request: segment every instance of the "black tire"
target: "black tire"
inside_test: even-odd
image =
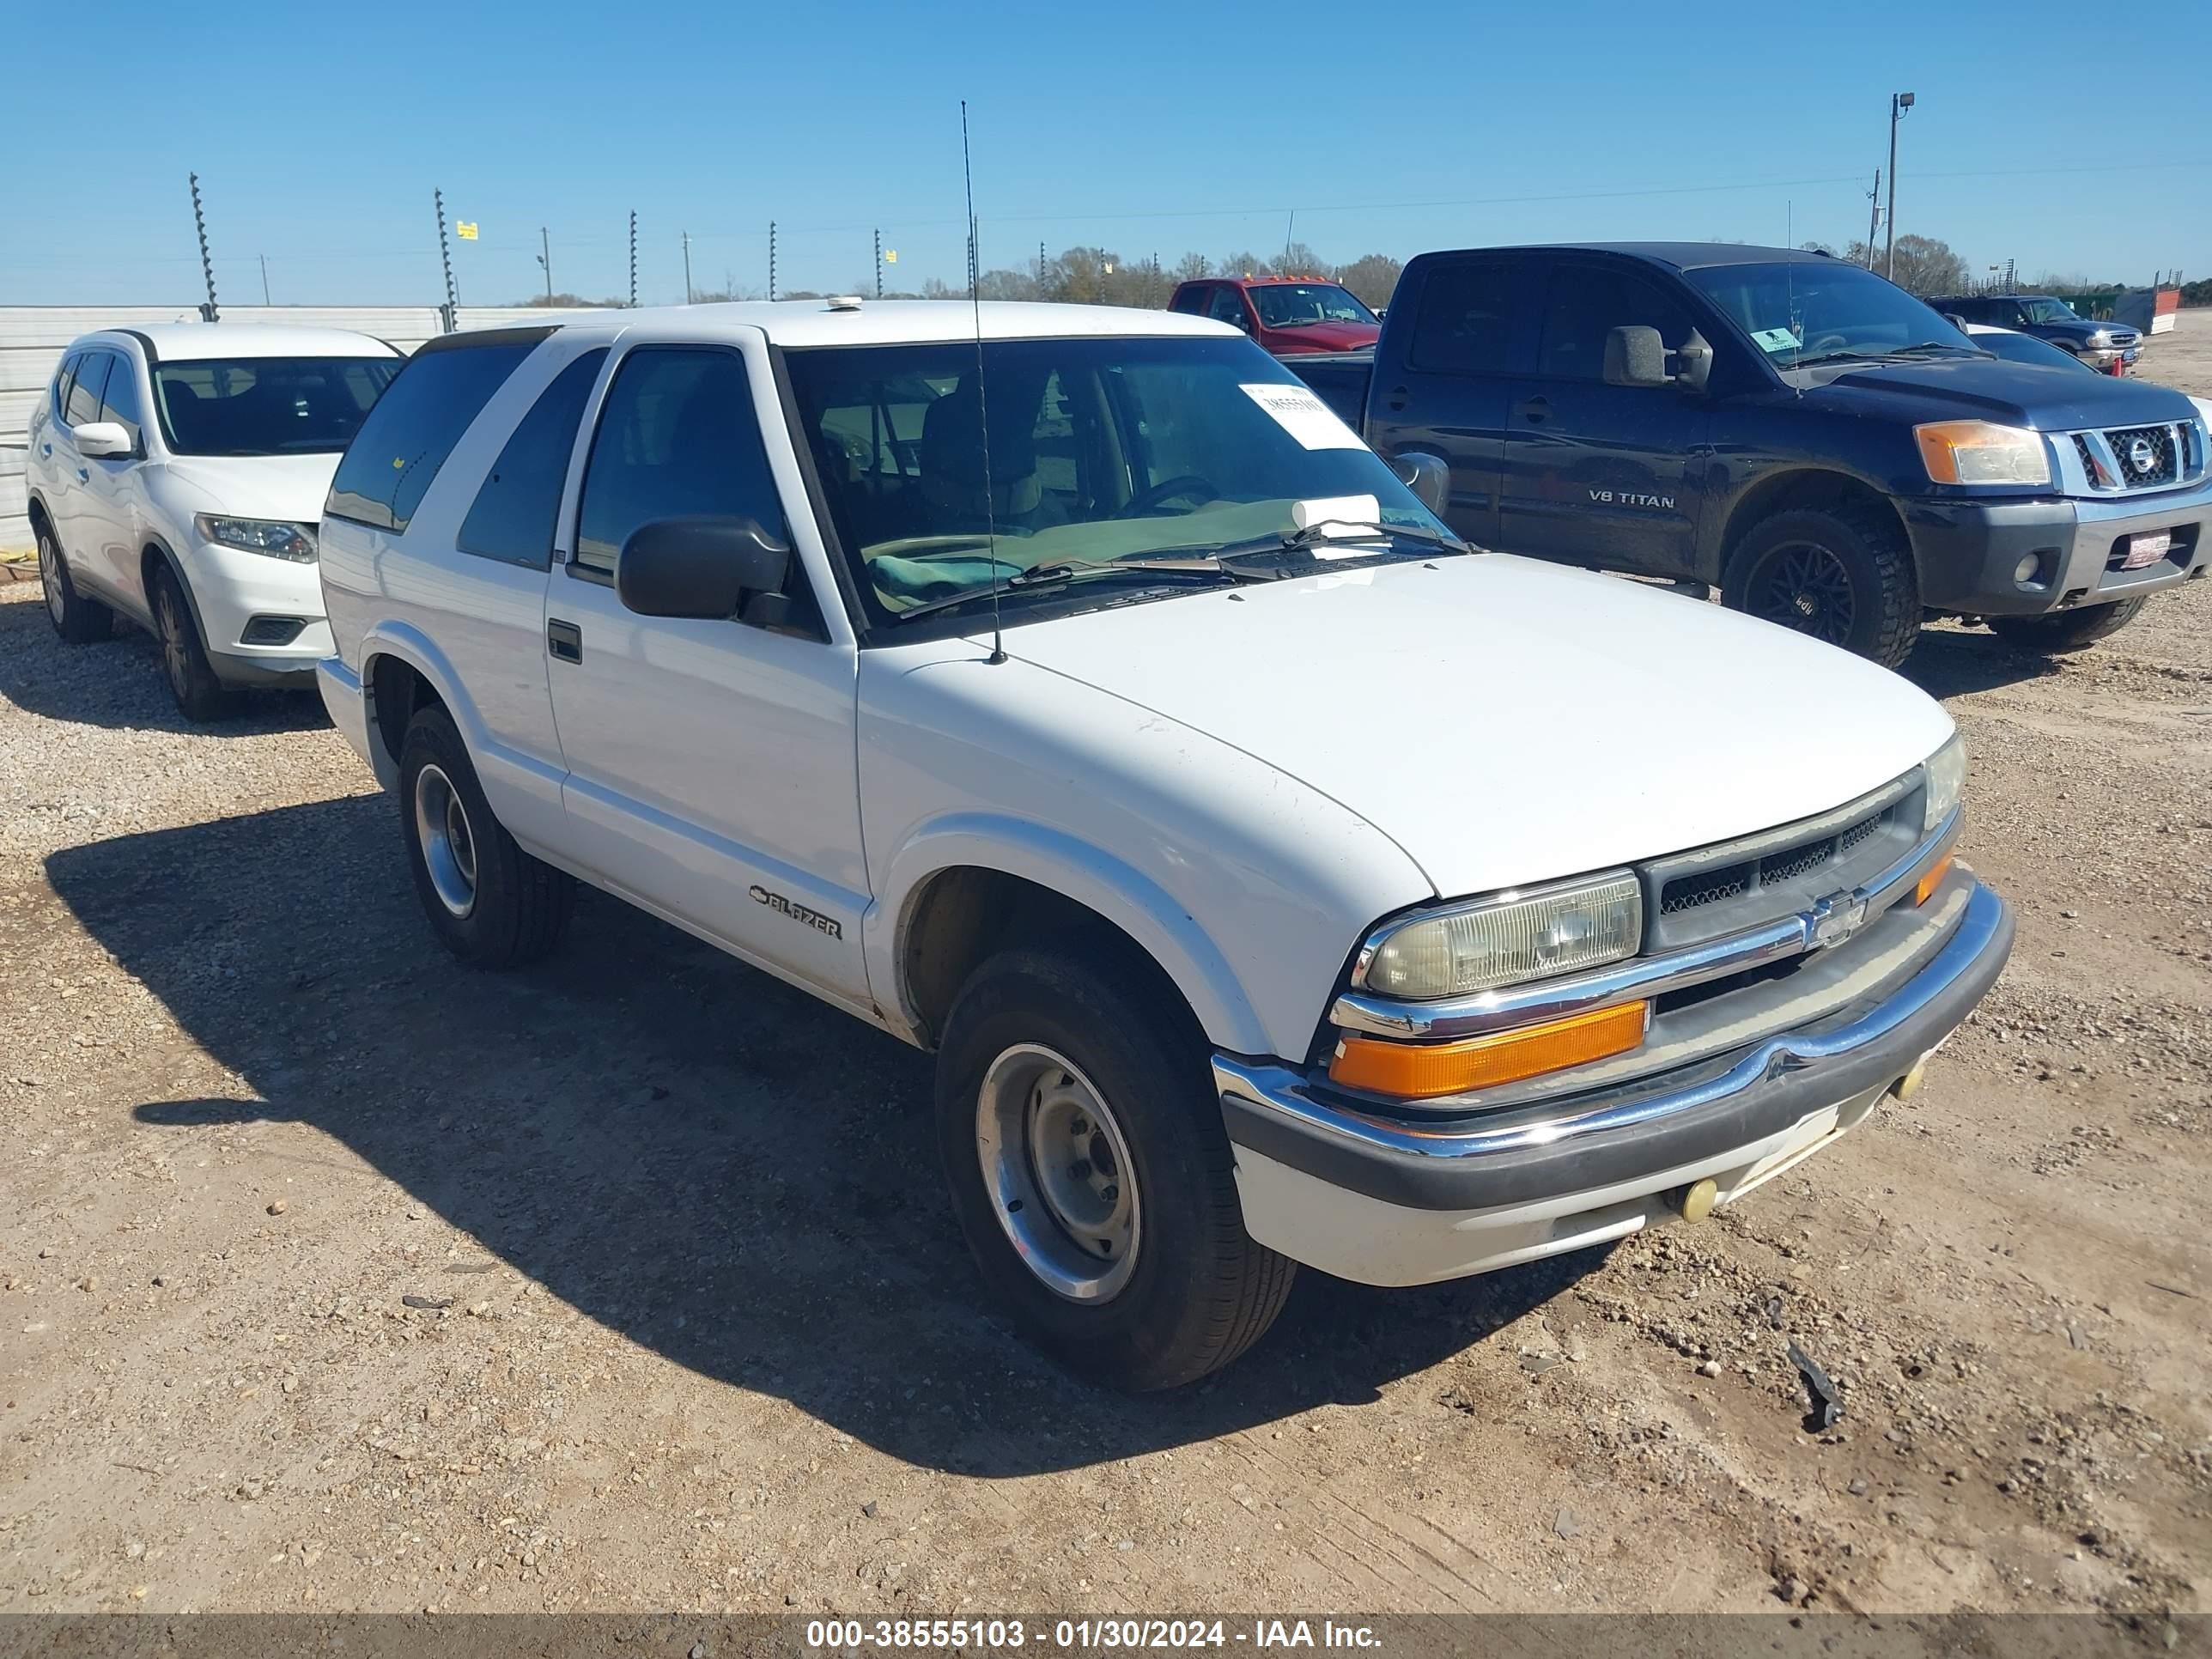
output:
[[[1892,668],[1903,662],[1916,642],[1921,617],[1916,568],[1904,530],[1886,511],[1846,504],[1835,508],[1789,508],[1759,522],[1749,531],[1729,562],[1723,598],[1728,606],[1820,638]]]
[[[2078,650],[2112,635],[2132,621],[2147,603],[2147,596],[2137,596],[2116,602],[2031,617],[1993,617],[1986,619],[1992,632],[2015,648],[2039,653],[2064,653]]]
[[[49,617],[62,640],[72,644],[93,643],[111,637],[113,627],[113,612],[106,605],[86,597],[75,586],[58,538],[42,515],[37,521],[36,541],[40,581]]]
[[[936,1099],[940,1147],[956,1215],[987,1285],[1031,1340],[1073,1371],[1115,1388],[1145,1391],[1186,1384],[1231,1362],[1267,1331],[1287,1297],[1296,1266],[1246,1234],[1234,1179],[1232,1153],[1212,1087],[1203,1036],[1184,1006],[1145,963],[1130,961],[1116,943],[1079,938],[1050,947],[1017,947],[991,957],[972,974],[953,1006],[938,1056]],[[995,1068],[1036,1048],[1049,1051],[1046,1075],[1062,1084],[1078,1080],[1099,1102],[1127,1158],[1129,1194],[1141,1227],[1131,1243],[1126,1280],[1091,1301],[1076,1301],[1049,1286],[1017,1249],[1001,1218],[1000,1181],[1024,1178],[984,1174],[984,1090]],[[1057,1232],[1057,1248],[1108,1272],[1110,1257],[1086,1257],[1042,1200],[1020,1224]],[[1046,1084],[1040,1082],[1024,1114],[1033,1121]],[[1075,1079],[1053,1067],[1060,1056],[1077,1072]]]
[[[572,877],[522,851],[490,809],[457,726],[444,707],[434,704],[416,711],[404,733],[399,764],[399,798],[403,831],[416,890],[433,931],[453,956],[471,965],[489,969],[514,968],[544,957],[559,945],[573,911],[576,884]],[[451,896],[450,877],[465,872],[467,892],[465,905]],[[426,853],[423,805],[430,801],[430,849]],[[467,848],[464,860],[450,856],[462,841]],[[458,840],[448,807],[459,814]]]
[[[204,724],[219,720],[236,709],[238,698],[216,676],[209,659],[191,609],[177,579],[166,565],[157,565],[149,588],[156,641],[161,648],[165,678],[180,713],[191,722]]]

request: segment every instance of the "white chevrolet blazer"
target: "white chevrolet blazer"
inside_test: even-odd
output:
[[[331,715],[390,788],[431,927],[465,960],[507,966],[552,948],[583,879],[936,1054],[936,1114],[951,1201],[986,1280],[1037,1341],[1073,1366],[1129,1388],[1182,1383],[1234,1358],[1268,1326],[1299,1262],[1377,1285],[1439,1281],[1591,1245],[1740,1198],[1903,1095],[2001,970],[2012,939],[2008,908],[1954,856],[1965,759],[1946,713],[1895,674],[1777,627],[1642,586],[1470,549],[1287,372],[1226,325],[1164,312],[840,300],[645,311],[440,339],[415,354],[344,455],[320,526],[321,572],[336,652],[319,670]]]

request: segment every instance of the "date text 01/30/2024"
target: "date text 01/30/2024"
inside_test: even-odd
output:
[[[1017,1619],[854,1620],[811,1620],[806,1626],[805,1644],[809,1650],[845,1650],[866,1649],[948,1649],[1018,1650],[1032,1644],[1060,1650],[1221,1649],[1237,1644],[1256,1649],[1323,1648],[1373,1650],[1379,1646],[1379,1637],[1370,1626],[1295,1619],[1256,1619],[1247,1628],[1231,1626],[1223,1619],[1109,1619],[1058,1620],[1048,1626]]]

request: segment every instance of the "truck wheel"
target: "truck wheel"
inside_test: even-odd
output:
[[[485,968],[510,968],[542,957],[556,945],[574,909],[574,878],[524,852],[496,819],[487,802],[458,730],[446,709],[434,704],[416,711],[405,732],[400,760],[401,817],[411,872],[426,915],[441,942],[460,960]]]
[[[1140,969],[1110,951],[1069,947],[1011,949],[988,959],[967,981],[949,1016],[938,1059],[936,1095],[940,1146],[957,1217],[985,1280],[1031,1340],[1074,1371],[1114,1387],[1142,1391],[1185,1384],[1231,1362],[1268,1328],[1289,1292],[1296,1265],[1248,1237],[1236,1193],[1231,1152],[1206,1062],[1205,1042],[1187,1012]]]
[[[165,677],[178,708],[186,720],[198,725],[216,721],[234,710],[236,700],[215,673],[205,652],[191,610],[173,574],[164,565],[155,571],[149,596],[156,637],[161,647]]]
[[[42,590],[51,622],[64,641],[74,644],[91,643],[111,636],[114,615],[107,606],[84,597],[75,586],[53,530],[41,519],[36,532],[37,558]]]
[[[2078,650],[2115,633],[2132,621],[2148,602],[2145,595],[2112,603],[2031,617],[1993,617],[1986,619],[1993,633],[2018,649],[2041,653],[2062,653]]]
[[[1823,640],[1893,668],[1906,659],[1917,638],[1920,617],[1917,576],[1910,548],[1900,526],[1869,508],[1846,506],[1831,509],[1799,508],[1783,511],[1753,526],[1731,561],[1723,590],[1724,603],[1738,610]]]

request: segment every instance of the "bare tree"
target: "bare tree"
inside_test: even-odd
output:
[[[1336,279],[1364,303],[1378,309],[1389,304],[1403,268],[1401,262],[1386,254],[1370,253],[1335,270]]]

